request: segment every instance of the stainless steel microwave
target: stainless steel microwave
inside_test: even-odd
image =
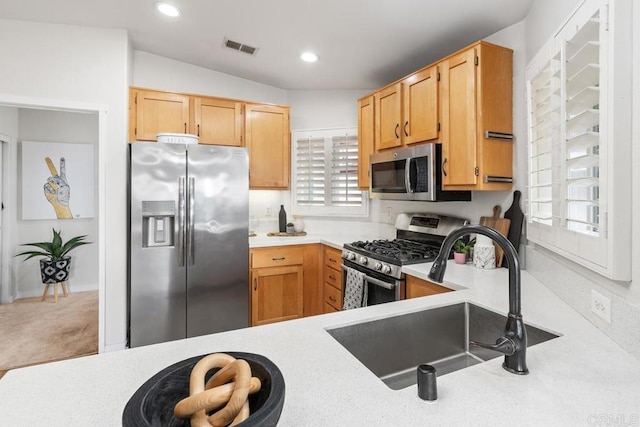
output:
[[[377,153],[370,155],[370,197],[391,200],[449,201],[471,201],[471,191],[442,191],[441,186],[441,145],[436,143],[428,143],[411,147]]]

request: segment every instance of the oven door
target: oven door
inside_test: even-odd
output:
[[[393,278],[373,271],[347,260],[343,260],[343,282],[346,287],[347,271],[346,267],[352,268],[365,274],[364,279],[367,290],[367,306],[396,301],[404,298],[404,280]]]

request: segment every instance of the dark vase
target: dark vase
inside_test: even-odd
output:
[[[58,283],[67,281],[69,275],[71,256],[67,256],[60,259],[54,260],[48,258],[40,260],[40,264],[42,283],[47,284]]]

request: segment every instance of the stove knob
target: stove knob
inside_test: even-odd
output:
[[[374,266],[375,270],[376,270],[380,271],[382,268],[382,264],[380,262],[376,262]]]
[[[359,259],[360,264],[365,265],[367,265],[368,261],[369,260],[365,257],[363,256],[362,255]]]
[[[381,271],[385,274],[390,274],[391,272],[391,267],[388,265],[383,265]]]
[[[348,253],[347,258],[347,259],[352,261],[356,259],[356,254],[352,253]]]

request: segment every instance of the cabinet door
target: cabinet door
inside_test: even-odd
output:
[[[303,316],[303,266],[277,267],[252,270],[252,326],[299,318]]]
[[[136,140],[142,140],[155,141],[158,133],[187,133],[190,131],[188,127],[189,117],[189,96],[171,93],[142,90],[138,90],[135,101],[136,103],[136,125],[134,131]]]
[[[470,48],[440,63],[439,68],[441,76],[440,86],[441,92],[441,113],[442,125],[441,130],[442,154],[442,187],[460,185],[475,185],[477,178],[476,174],[477,160],[476,121],[476,81],[475,48]]]
[[[249,149],[250,163],[250,189],[288,189],[290,176],[290,144],[289,111],[287,107],[253,104],[246,104],[245,109],[245,133],[246,145]]]
[[[369,190],[369,157],[374,151],[374,135],[375,131],[374,116],[374,96],[369,96],[358,101],[358,188],[365,190]]]
[[[435,283],[417,278],[412,276],[406,276],[406,297],[407,299],[438,294],[440,293],[451,292],[452,290]]]
[[[242,133],[243,122],[242,111],[242,103],[237,101],[213,98],[194,97],[192,100],[192,106],[191,110],[192,118],[192,130],[199,138],[199,143],[204,144],[212,144],[230,146],[243,146]]]
[[[405,145],[437,139],[438,137],[438,92],[437,67],[434,66],[415,73],[406,78],[402,82],[403,115],[402,132],[402,138]]]
[[[397,84],[382,90],[374,95],[375,105],[374,104],[375,122],[375,147],[376,151],[384,149],[398,147],[402,145],[401,134],[401,110],[402,106],[401,97],[401,83]]]

